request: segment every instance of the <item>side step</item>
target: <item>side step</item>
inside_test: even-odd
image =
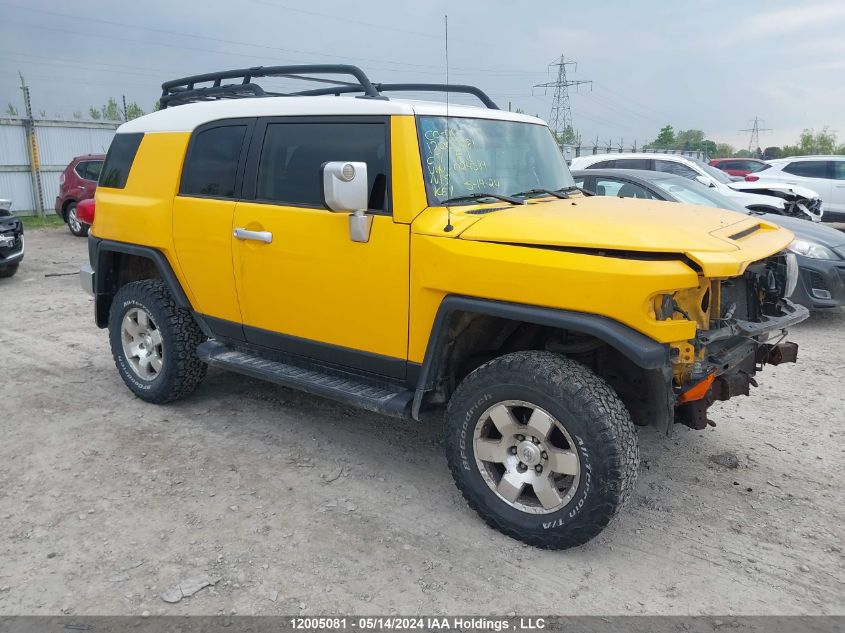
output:
[[[267,359],[248,352],[230,348],[214,340],[209,340],[198,346],[197,352],[200,359],[211,366],[217,367],[348,404],[367,410],[396,417],[409,418],[414,392],[385,382],[372,381],[347,373],[316,366],[306,368],[291,364]]]

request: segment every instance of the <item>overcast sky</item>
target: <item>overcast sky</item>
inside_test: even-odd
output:
[[[794,142],[803,128],[829,126],[845,140],[845,0],[788,1],[784,0],[718,0],[703,2],[650,0],[589,2],[547,1],[379,0],[363,2],[274,0],[167,0],[60,2],[56,0],[0,0],[0,108],[10,102],[23,109],[17,71],[25,73],[36,111],[67,115],[124,95],[148,112],[158,97],[161,81],[198,72],[270,64],[331,62],[359,64],[374,81],[445,81],[443,14],[449,14],[450,80],[478,85],[504,108],[511,105],[548,119],[552,97],[532,85],[555,79],[547,65],[562,54],[578,62],[577,71],[570,67],[570,79],[592,80],[594,84],[570,92],[574,123],[584,139],[630,143],[653,139],[661,126],[670,123],[677,129],[701,128],[711,139],[741,147],[748,144],[748,133],[739,133],[757,115],[774,131],[761,133],[761,146]]]

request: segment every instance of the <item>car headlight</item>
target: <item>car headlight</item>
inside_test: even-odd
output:
[[[790,251],[796,254],[815,259],[835,260],[839,258],[832,250],[819,243],[804,239],[796,239],[786,248]]]
[[[786,275],[784,295],[785,298],[790,298],[796,289],[799,275],[799,268],[795,254],[790,252],[785,253],[786,265]]]

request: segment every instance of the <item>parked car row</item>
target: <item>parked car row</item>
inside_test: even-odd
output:
[[[675,174],[698,182],[715,190],[749,210],[805,218],[820,222],[823,212],[822,200],[816,191],[790,183],[762,182],[751,182],[733,178],[722,171],[697,159],[673,154],[637,153],[603,154],[574,158],[570,167],[575,170],[584,169],[617,168],[655,171]]]
[[[743,176],[746,181],[758,183],[765,187],[769,183],[782,183],[810,188],[817,192],[824,204],[824,221],[833,222],[845,222],[845,156],[816,155],[781,158],[765,161],[754,159],[715,159],[710,161],[710,165],[717,167],[730,175]]]

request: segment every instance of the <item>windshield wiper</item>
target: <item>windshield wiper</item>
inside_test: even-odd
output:
[[[567,187],[557,190],[561,192],[574,191],[579,191],[585,196],[595,196],[595,193],[580,187],[575,185]]]
[[[469,201],[478,200],[486,198],[492,198],[504,201],[516,205],[522,205],[526,204],[525,200],[511,196],[501,194],[484,192],[476,193],[452,197],[445,200],[441,201],[442,206],[463,201]]]
[[[565,199],[569,197],[564,191],[555,191],[542,188],[535,188],[513,194],[511,195],[519,197],[523,197],[540,194],[545,194],[556,197],[556,198]]]

